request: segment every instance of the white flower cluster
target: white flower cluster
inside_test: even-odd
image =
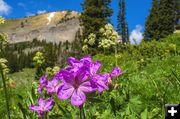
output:
[[[91,33],[88,37],[88,38],[84,40],[85,45],[81,48],[83,49],[81,50],[86,51],[88,50],[88,45],[93,46],[95,44],[96,36],[94,33]]]
[[[114,44],[118,43],[118,38],[120,37],[116,31],[115,31],[113,26],[110,24],[108,24],[104,26],[105,27],[100,29],[100,33],[102,34],[102,38],[100,42],[99,43],[99,47],[106,49],[111,48],[109,47],[116,45]]]
[[[41,66],[45,61],[43,54],[44,53],[39,52],[38,51],[33,59],[33,61],[34,61],[36,65]]]
[[[6,64],[7,64],[8,61],[5,59],[4,58],[0,58],[0,70],[4,71],[2,72],[6,74],[7,73],[9,73],[9,69]]]
[[[87,51],[88,49],[88,45],[83,45],[82,49],[83,51]]]
[[[4,18],[0,16],[0,24],[4,24],[5,22]]]

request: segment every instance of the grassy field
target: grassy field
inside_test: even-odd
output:
[[[113,84],[109,91],[104,91],[101,95],[97,95],[97,98],[90,102],[87,102],[85,106],[88,119],[154,119],[164,119],[164,104],[171,103],[180,104],[180,92],[179,94],[180,86],[180,34],[176,34],[172,35],[167,38],[160,41],[143,42],[140,46],[135,46],[127,45],[118,47],[118,55],[110,54],[98,54],[92,57],[95,60],[99,60],[103,63],[102,72],[110,72],[113,67],[117,64],[124,72],[124,74],[118,78],[113,80]],[[23,100],[22,104],[24,109],[28,112],[27,115],[30,113],[27,105],[30,104],[28,100],[32,96],[31,92],[33,85],[35,73],[35,69],[25,69],[21,72],[15,73],[8,76],[15,82],[16,86],[8,89],[10,90],[11,112],[12,118],[17,119],[23,118],[22,109],[18,106],[18,102],[21,101],[18,96],[18,95],[22,96]],[[60,101],[57,99],[59,103],[63,108],[68,110],[68,114],[67,114],[56,106],[50,113],[50,119],[65,119],[76,118],[78,114],[78,109],[72,106],[70,106],[68,101]],[[1,92],[0,103],[0,114],[5,114],[5,107]],[[26,118],[32,118],[27,116]]]

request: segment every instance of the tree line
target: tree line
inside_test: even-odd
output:
[[[178,29],[178,23],[180,19],[180,1],[178,0],[153,0],[152,3],[152,8],[151,8],[149,16],[147,18],[145,26],[145,32],[144,34],[146,39],[151,40],[149,39],[153,39],[160,40],[158,39],[163,38],[171,34],[177,29]]]
[[[173,33],[176,29],[180,28],[178,24],[180,21],[180,1],[178,0],[152,0],[152,6],[150,10],[150,14],[148,16],[145,22],[145,31],[144,35],[146,40],[154,39],[158,40],[167,36]],[[83,40],[87,38],[89,34],[93,33],[96,34],[98,40],[100,36],[98,32],[100,28],[104,26],[105,24],[110,23],[110,17],[112,16],[113,12],[112,8],[110,8],[110,7],[112,0],[85,0],[83,4],[82,5],[83,11],[80,17],[81,24],[83,28],[82,39]],[[128,23],[126,20],[126,1],[124,0],[119,0],[118,8],[117,25],[116,30],[118,31],[119,35],[121,35],[123,43],[127,43],[129,40],[129,34]],[[96,45],[97,43],[99,41],[96,41]]]
[[[33,39],[33,41],[28,41],[19,43],[11,44],[7,44],[5,48],[6,54],[5,52],[4,57],[8,60],[8,64],[11,73],[20,71],[24,68],[34,68],[33,59],[37,51],[41,51],[44,55],[45,59],[45,67],[52,67],[56,65],[60,66],[62,67],[66,65],[65,62],[67,58],[67,57],[76,55],[80,52],[78,48],[79,46],[79,44],[77,40],[78,39],[77,37],[79,36],[76,36],[76,40],[70,43],[69,41],[63,42],[64,43],[60,42],[58,44],[54,43],[46,42],[46,40],[39,41],[38,39]]]

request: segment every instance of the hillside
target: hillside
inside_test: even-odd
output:
[[[117,57],[113,54],[96,54],[92,59],[101,61],[103,65],[100,72],[110,72],[113,67],[117,64],[124,72],[119,78],[113,80],[112,84],[109,90],[104,92],[100,95],[94,95],[97,97],[90,97],[93,95],[88,95],[86,106],[86,109],[91,109],[85,113],[94,119],[109,119],[161,119],[165,118],[164,109],[164,104],[179,104],[180,94],[179,96],[180,84],[180,59],[180,33],[175,33],[160,41],[156,41],[144,42],[140,45],[134,46],[128,44],[118,48]],[[37,81],[33,79],[35,75],[35,69],[25,69],[21,72],[8,75],[11,79],[10,85],[11,93],[11,104],[12,118],[23,118],[23,114],[29,118],[35,117],[34,113],[30,112],[28,106],[33,102],[37,101],[37,93],[34,94],[34,88],[36,89],[38,85]],[[79,110],[73,106],[69,106],[69,101],[62,101],[55,98],[58,102],[61,107],[55,106],[53,110],[50,113],[50,118],[54,119],[65,118],[72,119],[76,118]],[[5,114],[5,109],[1,100],[0,101],[0,114]],[[2,99],[2,95],[0,95],[0,99]]]
[[[73,39],[74,41],[75,34],[80,27],[78,18],[80,14],[77,12],[71,11],[73,12],[67,11],[63,11],[59,12],[52,12],[36,15],[37,16],[28,17],[20,19],[7,20],[4,25],[0,25],[0,32],[4,32],[8,34],[8,39],[10,43],[26,41],[30,41],[36,38],[39,40],[44,40],[44,39],[48,42],[57,42],[61,41],[64,42],[67,40],[71,42]]]

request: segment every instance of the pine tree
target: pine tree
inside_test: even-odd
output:
[[[158,23],[159,23],[158,28],[159,34],[159,38],[163,38],[170,34],[174,32],[176,23],[176,10],[175,5],[176,1],[175,3],[176,0],[160,0],[159,12]]]
[[[84,11],[82,13],[80,17],[80,21],[82,26],[83,26],[83,39],[87,38],[90,33],[93,33],[97,35],[100,28],[102,27],[110,21],[110,17],[111,17],[113,12],[111,8],[110,7],[111,0],[85,0],[85,1],[82,5]]]
[[[118,24],[117,26],[117,30],[120,36],[121,35],[122,36],[122,40],[123,42],[127,42],[129,38],[128,27],[128,25],[126,21],[126,16],[125,18],[126,14],[126,9],[125,0],[120,0],[119,3],[119,8],[117,20]]]
[[[129,40],[129,34],[128,23],[126,21],[126,34],[125,32],[126,36],[125,34],[126,42],[130,41]]]
[[[150,14],[147,19],[145,25],[145,32],[144,34],[146,39],[148,40],[152,38],[154,39],[158,39],[159,38],[158,35],[158,24],[159,26],[158,21],[158,14],[159,4],[159,0],[153,0],[152,7],[150,11]]]
[[[175,2],[175,6],[176,18],[175,22],[176,26],[176,29],[179,29],[180,31],[180,0],[175,0],[176,4]]]

